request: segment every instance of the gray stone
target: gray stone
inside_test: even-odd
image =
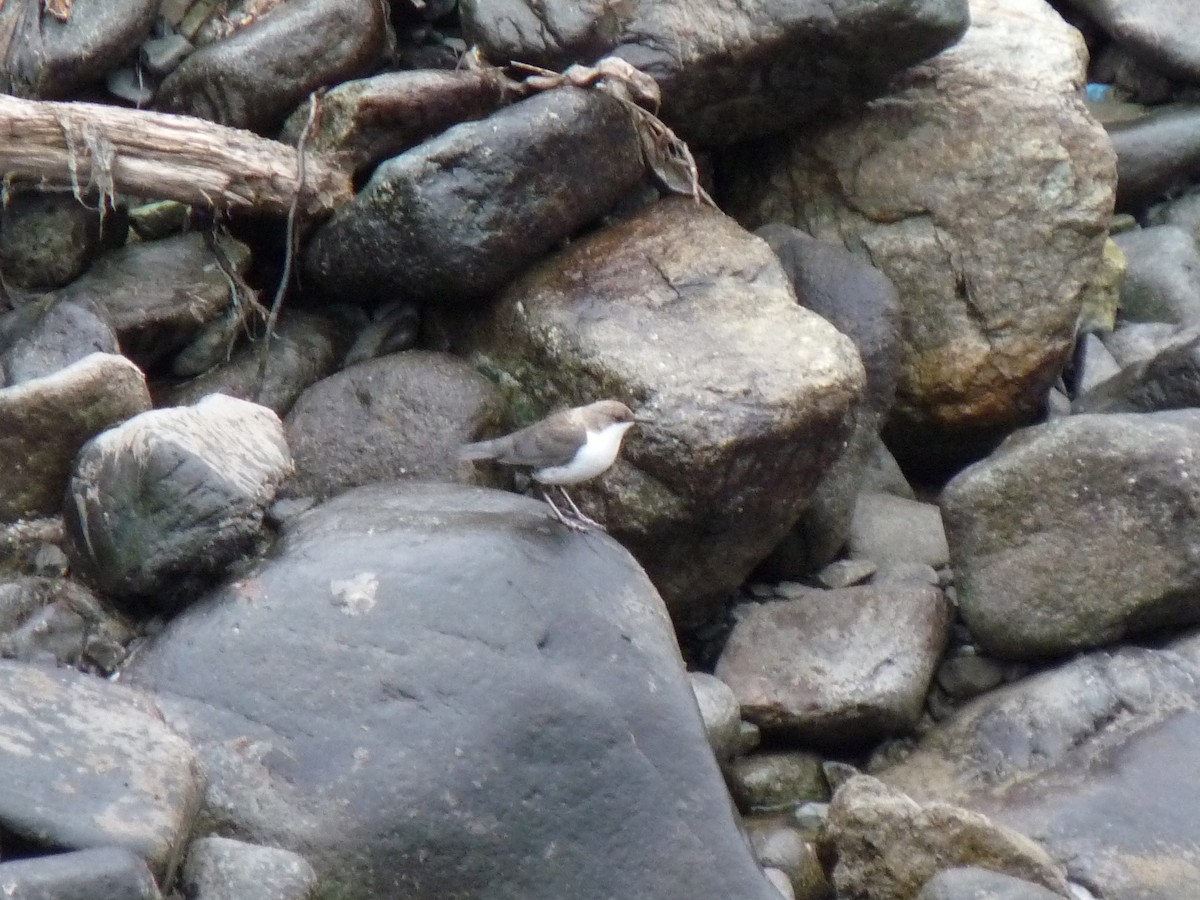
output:
[[[1152,358],[1164,349],[1182,343],[1186,343],[1189,338],[1200,335],[1199,330],[1183,329],[1174,324],[1150,322],[1122,322],[1113,332],[1102,337],[1106,347],[1123,368]]]
[[[1185,342],[1173,344],[1148,360],[1133,364],[1078,398],[1072,405],[1072,411],[1078,413],[1151,412],[1200,406],[1200,334],[1195,334]]]
[[[263,515],[293,464],[278,417],[267,408],[218,394],[209,396],[194,406],[150,411],[92,439],[78,452],[64,510],[72,541],[70,551],[74,566],[108,593],[124,602],[145,601],[167,610],[209,580],[219,576],[263,535]]]
[[[199,805],[205,784],[196,754],[186,742],[164,725],[156,706],[141,692],[66,669],[45,669],[18,662],[0,661],[0,762],[6,777],[0,780],[0,818],[6,831],[36,846],[59,849],[111,846],[126,848],[144,859],[159,880],[170,882]]]
[[[1182,325],[1200,325],[1200,250],[1189,233],[1175,226],[1166,225],[1134,230],[1113,238],[1126,257],[1127,271],[1120,293],[1122,316],[1129,321],[1165,322]]]
[[[164,111],[188,114],[235,127],[265,132],[278,127],[286,116],[314,90],[371,72],[380,61],[388,41],[385,7],[373,0],[291,0],[229,37],[214,42],[192,53],[164,81],[156,94],[156,106]]]
[[[475,364],[512,389],[513,424],[526,424],[553,409],[605,397],[624,398],[654,421],[626,439],[621,458],[604,476],[571,492],[588,514],[601,520],[640,559],[679,622],[703,621],[739,585],[797,521],[822,474],[841,450],[863,390],[863,369],[852,343],[821,318],[798,305],[776,257],[766,244],[717,211],[686,198],[670,198],[643,208],[627,220],[579,240],[514,283],[460,342]]]
[[[709,743],[717,759],[722,761],[730,759],[741,751],[740,731],[740,710],[737,699],[732,690],[717,677],[700,672],[694,672],[689,675]]]
[[[298,399],[286,421],[286,434],[296,460],[296,473],[284,488],[287,496],[327,496],[349,487],[401,478],[453,481],[459,473],[458,448],[494,428],[502,416],[501,391],[462,360],[449,355],[424,351],[407,351],[354,365],[312,386]]]
[[[662,86],[664,118],[687,140],[703,145],[723,144],[783,129],[854,98],[883,91],[891,75],[938,52],[961,36],[967,24],[967,4],[961,0],[918,0],[914,2],[875,2],[866,7],[852,2],[772,2],[744,5],[678,0],[615,7],[606,2],[565,0],[462,0],[460,7],[466,37],[495,62],[519,60],[560,70],[574,62],[590,62],[612,52],[654,76]]]
[[[756,753],[733,760],[726,768],[726,776],[732,796],[743,812],[776,812],[788,810],[803,802],[829,800],[830,790],[823,773],[821,756],[800,751]]]
[[[913,727],[919,719],[926,692],[947,639],[952,612],[940,589],[912,581],[817,592],[801,600],[770,603],[747,608],[730,634],[715,671],[735,691],[744,717],[769,731],[794,739],[840,747],[856,747]]]
[[[1061,895],[1032,882],[978,867],[960,867],[940,871],[926,883],[915,900],[1061,900]]]
[[[154,878],[144,861],[128,849],[113,847],[101,847],[0,863],[0,881],[6,898],[14,900],[160,900],[161,895]]]
[[[938,685],[954,700],[966,700],[983,693],[1001,684],[1004,680],[1004,669],[999,663],[989,658],[970,653],[948,657],[939,668],[936,676]]]
[[[1068,0],[1070,5],[1087,13],[1117,43],[1161,72],[1189,82],[1200,81],[1200,45],[1195,36],[1200,29],[1200,9],[1185,0],[1158,0]]]
[[[95,305],[85,300],[75,301],[50,297],[26,304],[0,318],[0,385],[14,385],[52,374],[93,353],[120,354],[116,335]]]
[[[85,442],[100,432],[150,408],[150,396],[141,371],[124,357],[107,354],[93,354],[51,375],[0,390],[0,458],[10,463],[0,468],[0,522],[60,511],[73,459]]]
[[[937,472],[948,462],[981,455],[1015,424],[1033,420],[1072,349],[1082,302],[1102,261],[1116,180],[1115,159],[1106,134],[1086,110],[1080,97],[1087,57],[1084,40],[1041,0],[971,0],[972,26],[956,46],[896,77],[887,97],[867,104],[861,113],[804,129],[777,141],[765,141],[728,162],[728,209],[750,228],[769,221],[788,221],[817,238],[846,245],[882,268],[899,290],[905,313],[905,353],[887,441],[905,464]]]
[[[312,866],[300,855],[286,850],[255,845],[220,837],[207,837],[193,842],[189,849],[187,861],[183,869],[182,880],[190,900],[310,900],[316,896],[317,878]]]
[[[84,587],[62,578],[24,577],[0,584],[0,657],[30,662],[45,661],[108,675],[115,671],[126,655],[125,648],[136,635],[132,625]]]
[[[865,582],[875,575],[879,567],[874,561],[865,559],[838,560],[826,566],[818,573],[818,579],[824,587],[832,589],[848,587]],[[794,599],[782,593],[785,599]]]
[[[1020,659],[1054,655],[1113,642],[1125,636],[1198,621],[1200,614],[1193,599],[1200,590],[1200,562],[1194,552],[1199,524],[1191,511],[1200,503],[1200,463],[1196,451],[1200,410],[1141,414],[1076,415],[1017,433],[993,456],[965,470],[945,487],[940,499],[952,553],[961,616],[980,645],[996,656]]]
[[[632,118],[620,102],[598,91],[566,88],[545,92],[493,114],[485,120],[462,124],[380,165],[360,193],[315,233],[304,256],[309,277],[328,294],[357,304],[403,296],[423,301],[481,300],[494,294],[530,263],[607,211],[643,177],[644,165]]]
[[[1076,395],[1086,393],[1119,373],[1121,368],[1098,335],[1089,333],[1081,336],[1080,342],[1075,361],[1076,375],[1074,387]]]
[[[159,0],[123,0],[119,2],[96,4],[87,3],[59,5],[59,9],[66,8],[66,19],[55,15],[42,3],[10,3],[0,7],[0,33],[6,36],[0,59],[0,92],[44,99],[65,99],[74,91],[102,78],[106,72],[134,54],[138,45],[150,33],[158,14]]]
[[[747,820],[747,831],[756,856],[767,871],[774,870],[783,873],[789,894],[799,900],[825,900],[832,895],[832,890],[825,877],[824,871],[813,844],[805,839],[796,828],[774,821],[758,823],[752,818]]]
[[[974,865],[1032,881],[1063,897],[1068,893],[1064,872],[1038,844],[1016,830],[994,822],[979,813],[944,803],[921,804],[869,776],[856,776],[834,793],[823,839],[836,858],[831,880],[840,897],[879,900],[911,900],[939,869]]]
[[[858,497],[850,530],[848,551],[852,558],[868,559],[878,564],[893,563],[924,563],[937,569],[949,563],[949,549],[940,511],[936,505],[880,493],[863,493]]]
[[[94,256],[100,243],[101,223],[99,211],[82,203],[67,191],[54,192],[46,190],[12,190],[0,211],[0,273],[8,290],[40,291],[59,287],[71,281],[83,271]]]
[[[1118,185],[1116,204],[1118,210],[1137,212],[1176,186],[1192,180],[1200,170],[1200,104],[1173,104],[1127,122],[1109,126],[1109,134],[1117,157]]]
[[[103,254],[83,276],[58,291],[54,296],[76,300],[90,300],[100,309],[118,337],[123,353],[147,370],[188,344],[203,325],[214,319],[233,302],[231,279],[223,266],[242,276],[251,262],[249,247],[230,238],[214,239],[212,245],[225,259],[220,261],[202,233],[194,232],[154,241],[131,244],[119,250]]]
[[[292,521],[269,560],[171,621],[129,665],[128,678],[162,693],[167,719],[194,737],[212,779],[205,813],[254,842],[303,852],[323,881],[348,895],[421,898],[521,896],[530,900],[654,897],[664,900],[770,900],[772,893],[740,835],[661,601],[631,556],[604,534],[566,532],[549,519],[540,501],[475,487],[409,482],[352,490]]]

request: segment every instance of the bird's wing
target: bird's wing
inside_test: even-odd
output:
[[[587,439],[586,428],[569,415],[570,411],[564,411],[542,422],[538,428],[526,428],[511,435],[511,443],[506,452],[496,457],[497,461],[504,464],[528,466],[535,469],[564,465],[572,460],[577,450]],[[544,427],[552,421],[555,428]]]

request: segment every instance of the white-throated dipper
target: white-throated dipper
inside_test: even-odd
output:
[[[581,512],[563,486],[589,480],[606,471],[615,461],[625,434],[632,425],[648,420],[637,416],[622,402],[604,399],[584,406],[556,412],[535,423],[508,435],[463,446],[458,453],[461,460],[492,460],[505,465],[529,467],[534,480],[543,485],[557,486],[570,506],[573,516],[566,515],[551,499],[544,488],[541,494],[561,523],[573,528],[604,527]]]

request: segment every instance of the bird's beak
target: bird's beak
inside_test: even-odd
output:
[[[644,415],[633,415],[632,421],[637,424],[653,424],[655,419]]]

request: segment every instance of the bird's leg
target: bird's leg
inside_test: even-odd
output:
[[[578,520],[588,526],[596,528],[602,531],[606,530],[603,525],[582,512],[578,507],[562,485],[559,485],[559,489],[565,499]]]
[[[582,531],[588,528],[583,522],[567,517],[553,501],[547,489],[541,488],[542,497],[551,508],[556,518],[560,523],[573,530]]]

